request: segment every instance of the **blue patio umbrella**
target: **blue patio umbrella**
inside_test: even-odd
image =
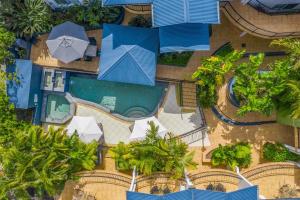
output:
[[[66,22],[57,26],[53,27],[51,32],[46,43],[48,47],[49,51],[52,56],[53,57],[65,63],[69,63],[75,60],[83,57],[89,43],[89,40],[87,35],[83,27],[74,23],[70,22]]]

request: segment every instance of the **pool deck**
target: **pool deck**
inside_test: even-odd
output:
[[[177,136],[188,132],[198,128],[201,126],[201,115],[198,109],[182,112],[181,108],[177,105],[176,98],[176,92],[175,85],[171,84],[162,107],[156,116],[162,124],[164,126],[172,133]],[[85,104],[77,103],[76,115],[81,116],[93,116],[98,122],[103,124],[105,144],[114,145],[122,141],[123,142],[128,143],[131,132],[129,128],[133,123],[125,121],[94,107]],[[206,145],[210,145],[209,140],[205,139]],[[203,144],[200,142],[196,144]]]
[[[84,61],[82,60],[78,61],[74,61],[68,64],[66,64],[52,57],[49,53],[46,43],[48,36],[48,34],[44,34],[40,36],[36,39],[38,40],[36,44],[32,45],[30,58],[34,64],[36,64],[45,67],[60,69],[71,70],[88,72],[92,73],[96,73],[98,72],[100,59],[99,56],[95,57],[92,61]],[[88,38],[89,37],[95,37],[97,44],[98,49],[102,48],[101,47],[102,35],[102,30],[98,29],[98,30],[87,31]]]

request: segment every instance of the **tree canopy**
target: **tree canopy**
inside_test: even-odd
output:
[[[192,78],[195,80],[198,87],[199,102],[201,106],[206,107],[211,107],[217,103],[218,95],[218,90],[220,86],[224,84],[226,74],[231,71],[237,61],[243,56],[244,52],[233,51],[223,56],[213,56],[209,58],[203,60],[201,66],[193,73]]]
[[[120,170],[127,171],[132,169],[135,167],[141,173],[145,175],[150,175],[155,172],[162,172],[171,173],[173,176],[173,178],[179,178],[183,176],[185,168],[195,168],[197,164],[193,160],[194,152],[188,152],[188,145],[184,143],[170,134],[165,138],[159,137],[157,133],[159,128],[153,124],[155,123],[150,122],[150,128],[144,141],[132,142],[127,145],[121,142],[117,146],[112,148],[110,151],[111,156],[115,159],[117,167]]]
[[[14,33],[8,31],[3,27],[0,26],[0,64],[4,64],[5,63],[11,59],[12,59],[12,55],[9,49],[14,43],[16,38],[15,37]]]
[[[17,199],[29,199],[30,191],[42,198],[48,195],[54,195],[59,193],[62,189],[66,181],[72,179],[76,179],[76,172],[83,170],[92,170],[95,166],[96,158],[96,153],[98,144],[95,142],[88,144],[81,142],[77,134],[69,137],[63,129],[55,130],[51,128],[47,132],[41,127],[36,126],[17,120],[14,107],[10,102],[6,94],[6,74],[0,70],[0,161],[2,169],[2,173],[0,177],[0,199],[7,199],[12,195]]]
[[[50,21],[50,12],[49,7],[45,4],[44,0],[15,0],[17,1],[12,1],[5,3],[5,9],[0,10],[1,19],[3,20],[3,24],[10,30],[14,32],[17,36],[29,38],[33,36],[34,34],[47,31],[51,28]]]
[[[226,74],[231,74],[235,78],[235,82],[233,86],[233,90],[235,95],[240,102],[240,106],[237,112],[238,115],[243,115],[252,112],[258,112],[269,116],[275,110],[284,110],[291,118],[296,119],[300,118],[300,92],[299,88],[300,84],[300,39],[283,39],[275,40],[270,44],[284,48],[288,55],[283,58],[277,59],[266,66],[263,66],[264,58],[264,54],[250,55],[248,61],[239,62],[243,56],[243,52],[231,51],[227,51],[221,55],[215,55],[203,61],[201,66],[195,71],[192,77],[198,86],[199,103],[204,107],[210,107],[217,104],[219,87],[224,84]]]

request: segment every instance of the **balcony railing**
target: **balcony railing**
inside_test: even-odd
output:
[[[223,12],[233,21],[243,30],[252,34],[256,35],[260,37],[271,39],[286,37],[300,37],[300,32],[275,32],[263,29],[263,28],[258,27],[247,20],[241,16],[237,10],[232,6],[230,2],[226,1],[225,1],[221,4]]]
[[[247,3],[251,6],[257,10],[264,13],[271,15],[286,14],[299,13],[300,11],[300,9],[288,9],[276,8],[272,8],[266,5],[260,1],[258,0],[251,0]]]

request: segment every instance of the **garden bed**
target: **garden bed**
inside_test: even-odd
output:
[[[102,28],[104,23],[117,24],[121,24],[124,18],[125,12],[123,7],[103,7],[102,8],[100,0],[95,0],[89,7],[79,6],[74,6],[62,11],[56,12],[54,11],[52,14],[52,22],[53,26],[63,23],[66,21],[71,21],[77,24],[81,25],[85,27],[85,30],[91,30],[98,29]]]
[[[181,53],[168,53],[160,54],[158,61],[158,64],[164,65],[168,65],[181,67],[185,67],[188,63],[190,59],[193,54],[193,52],[183,52]]]

